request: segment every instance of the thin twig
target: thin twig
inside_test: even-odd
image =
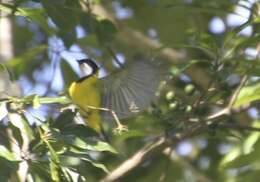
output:
[[[248,78],[248,75],[245,75],[241,80],[240,84],[239,85],[236,89],[232,95],[228,104],[224,109],[222,109],[219,111],[210,115],[205,119],[207,120],[205,121],[214,119],[224,116],[229,115],[231,114],[233,110],[233,106],[236,101],[237,98],[241,90],[245,84]]]
[[[221,117],[226,116],[230,114],[230,111],[227,106],[226,108],[222,109],[221,110],[206,117],[205,120],[206,121],[217,119],[219,119]]]
[[[241,90],[245,84],[248,78],[248,75],[244,75],[242,79],[241,80],[240,84],[239,85],[233,94],[229,102],[228,107],[230,109],[232,108]]]
[[[117,64],[122,68],[123,66],[124,65],[120,62],[115,53],[112,49],[111,47],[107,46],[106,46],[108,51],[111,55]]]

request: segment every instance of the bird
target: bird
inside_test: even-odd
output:
[[[100,133],[102,129],[101,124],[103,121],[108,121],[115,120],[117,125],[114,131],[120,133],[128,130],[126,125],[121,124],[120,120],[123,119],[132,117],[144,110],[152,103],[155,98],[155,94],[161,79],[161,75],[160,71],[156,65],[147,59],[143,58],[134,61],[128,65],[125,65],[115,73],[113,73],[103,78],[99,78],[99,72],[100,68],[96,62],[88,58],[77,60],[81,74],[78,80],[71,83],[68,89],[69,96],[73,104],[79,108],[79,112],[81,116],[85,121],[89,127]]]

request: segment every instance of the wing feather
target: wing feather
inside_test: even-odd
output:
[[[130,117],[134,115],[138,112],[142,111],[148,107],[155,98],[155,93],[157,89],[163,74],[161,73],[159,68],[152,63],[146,60],[139,60],[128,66],[127,70],[123,70],[102,79],[103,86],[102,101],[102,107],[104,107],[115,111],[115,112],[120,119]],[[107,112],[103,112],[102,114],[105,119],[112,119],[112,115]]]

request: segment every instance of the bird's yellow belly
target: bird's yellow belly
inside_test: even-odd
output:
[[[82,116],[90,127],[94,129],[98,132],[100,132],[101,128],[100,127],[100,115],[99,110],[95,109],[91,109],[90,107],[97,107],[99,108],[101,104],[101,100],[100,91],[98,87],[98,79],[95,77],[90,77],[81,82],[73,82],[69,88],[69,94],[71,98],[73,103],[79,107],[81,116]]]

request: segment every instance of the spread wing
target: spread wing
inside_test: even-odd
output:
[[[148,61],[140,60],[131,64],[127,68],[122,70],[117,73],[108,76],[102,79],[103,86],[102,101],[102,107],[112,109],[120,119],[130,117],[143,110],[148,107],[155,98],[155,93],[157,89],[162,76],[159,69],[152,63]],[[103,112],[102,114],[104,118],[110,120],[113,118],[109,112]]]

